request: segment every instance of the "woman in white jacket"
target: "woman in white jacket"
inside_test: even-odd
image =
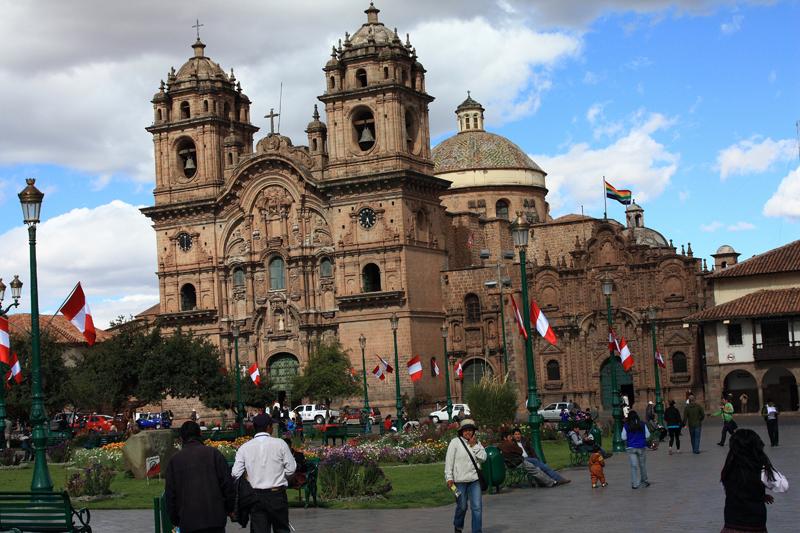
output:
[[[458,434],[449,444],[446,456],[445,467],[445,479],[448,486],[456,495],[456,508],[453,522],[456,533],[461,533],[463,528],[468,504],[471,510],[471,532],[476,533],[482,533],[482,502],[479,476],[476,466],[485,461],[487,456],[484,448],[477,439],[475,422],[470,419],[464,419],[460,424]]]

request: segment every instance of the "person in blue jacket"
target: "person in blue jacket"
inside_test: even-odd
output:
[[[640,419],[636,411],[630,410],[622,431],[622,439],[626,441],[626,451],[628,455],[631,467],[631,479],[632,489],[637,489],[641,486],[648,487],[650,484],[647,478],[646,463],[646,454],[647,442],[650,436],[649,431],[646,426]]]

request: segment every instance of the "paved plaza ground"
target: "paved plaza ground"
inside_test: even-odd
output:
[[[686,431],[681,455],[668,456],[666,442],[656,452],[648,452],[647,463],[651,487],[634,490],[630,488],[629,465],[625,454],[617,454],[607,461],[606,474],[609,485],[606,489],[591,489],[587,468],[568,469],[562,472],[574,482],[554,489],[515,489],[484,496],[484,531],[488,533],[540,531],[577,533],[592,532],[648,533],[653,532],[675,533],[717,532],[722,528],[724,495],[718,478],[727,450],[717,446],[721,425],[716,419],[704,425],[700,455],[692,455]],[[290,522],[298,533],[311,532],[452,532],[453,505],[435,508],[392,510],[359,510],[291,509]],[[800,417],[786,417],[781,422],[781,446],[766,449],[775,466],[789,478],[790,492],[775,495],[775,504],[768,508],[768,528],[771,533],[797,532],[800,528]],[[92,528],[98,533],[153,532],[153,511],[98,511],[92,511]],[[741,427],[752,427],[768,442],[763,420],[758,415],[737,418]],[[227,531],[237,533],[249,531],[232,525]]]

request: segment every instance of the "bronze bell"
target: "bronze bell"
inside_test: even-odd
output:
[[[362,131],[362,133],[359,140],[359,143],[370,143],[375,141],[375,139],[369,127],[364,127]]]
[[[196,165],[192,156],[188,155],[185,163],[184,170],[191,171],[196,170]]]

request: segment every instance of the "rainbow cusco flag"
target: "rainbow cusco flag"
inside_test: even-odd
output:
[[[617,201],[624,205],[630,205],[632,200],[632,195],[631,190],[617,189],[610,184],[604,180],[605,187],[606,197]]]

